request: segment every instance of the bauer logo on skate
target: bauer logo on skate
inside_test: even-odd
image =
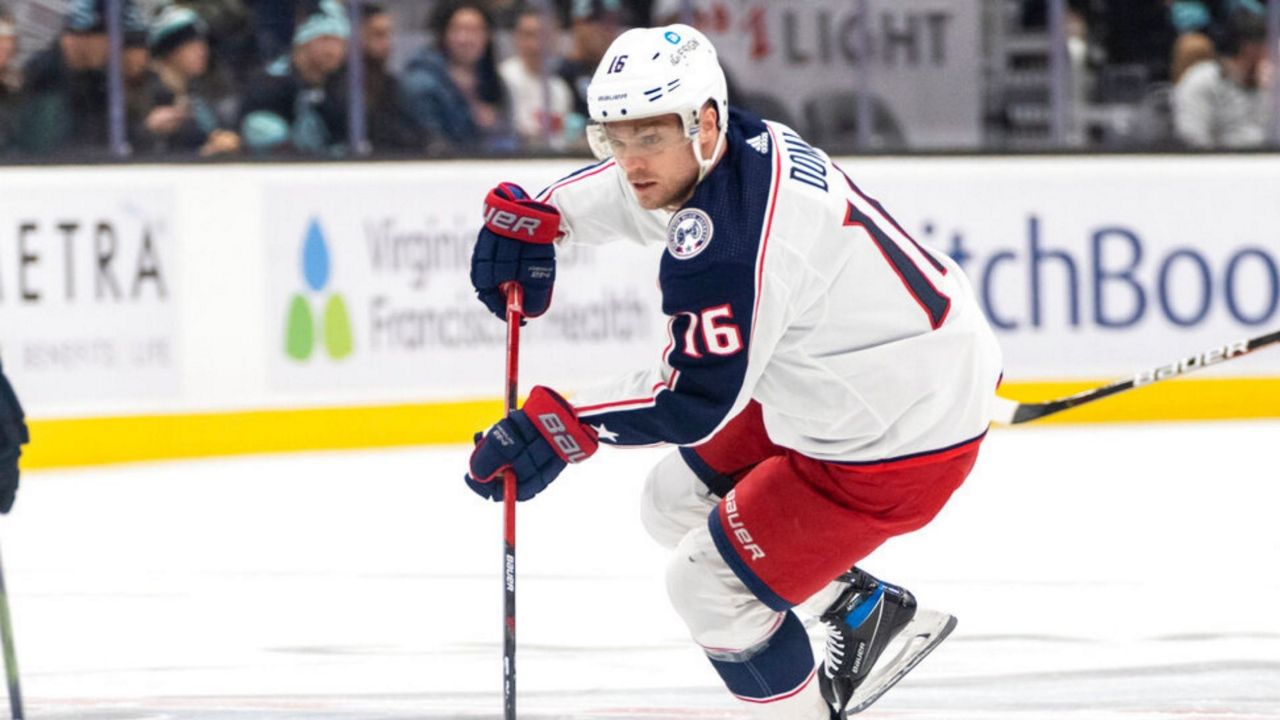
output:
[[[668,224],[667,239],[668,249],[673,257],[680,260],[690,259],[701,253],[710,243],[714,229],[711,219],[704,211],[694,208],[688,208],[676,214]]]
[[[753,539],[751,533],[745,527],[738,510],[735,496],[736,490],[730,490],[724,499],[727,524],[733,530],[732,534],[735,539],[750,556],[752,561],[756,561],[765,557],[766,553]]]

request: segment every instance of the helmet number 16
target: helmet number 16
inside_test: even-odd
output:
[[[629,55],[620,55],[614,57],[610,63],[607,74],[611,74],[621,72]]]

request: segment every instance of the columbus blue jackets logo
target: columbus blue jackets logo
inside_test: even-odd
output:
[[[690,259],[703,251],[710,243],[713,233],[713,225],[709,216],[701,210],[694,208],[687,208],[675,214],[668,225],[667,234],[668,250],[673,257],[680,260]]]

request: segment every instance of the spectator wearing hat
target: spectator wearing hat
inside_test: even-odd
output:
[[[594,73],[611,43],[622,32],[620,0],[573,0],[571,10],[571,26],[573,47],[560,64],[556,72],[574,92],[574,112],[588,118],[587,97],[587,88]]]
[[[1216,41],[1217,57],[1203,60],[1189,67],[1175,85],[1173,92],[1174,130],[1178,138],[1190,147],[1236,149],[1261,147],[1266,141],[1269,115],[1266,90],[1272,69],[1267,56],[1267,34],[1264,22],[1256,13],[1242,9],[1231,15],[1225,32]]]
[[[149,88],[152,108],[145,118],[145,132],[150,141],[150,151],[162,153],[197,153],[203,157],[234,153],[240,150],[240,136],[231,129],[235,117],[220,116],[217,109],[228,107],[207,94],[205,79],[209,72],[210,49],[207,40],[207,26],[194,10],[180,6],[168,6],[153,21],[148,37],[148,44],[153,60],[154,73]]]
[[[513,32],[514,55],[501,63],[499,72],[511,101],[512,122],[524,148],[545,148],[560,151],[567,149],[574,141],[584,137],[585,117],[574,112],[574,94],[564,79],[549,72],[553,40],[558,37],[542,12],[535,9],[526,9],[517,16]]]
[[[224,89],[229,92],[231,81],[242,82],[267,58],[273,59],[280,54],[278,45],[269,55],[261,55],[258,51],[258,19],[245,0],[172,0],[174,5],[193,10],[205,25],[205,39],[209,48],[211,76],[206,78],[206,82],[217,81],[228,86]]]
[[[92,154],[106,151],[108,135],[108,98],[106,70],[109,58],[109,43],[104,14],[105,0],[72,0],[65,15],[63,30],[53,44],[31,57],[24,68],[23,100],[20,107],[15,136],[16,145],[25,152],[45,156],[57,153]],[[138,7],[130,0],[125,0],[125,40],[134,48],[145,30]],[[126,82],[131,78],[130,70],[136,70],[138,53],[125,54]],[[145,54],[141,65],[145,70]]]
[[[367,2],[361,5],[361,32],[367,136],[373,149],[378,152],[402,153],[411,151],[420,152],[426,148],[425,136],[405,107],[399,79],[388,68],[393,46],[393,29],[392,18],[384,6],[378,3]]]
[[[254,153],[295,153],[314,156],[343,156],[347,150],[347,98],[344,69],[347,41],[351,32],[345,8],[335,0],[303,0],[290,52],[271,63],[250,82],[246,90],[240,116],[240,135],[245,146]]]
[[[0,154],[4,153],[11,143],[15,132],[19,95],[21,84],[21,74],[13,62],[17,51],[17,37],[16,26],[12,16],[4,5],[0,3]]]
[[[402,76],[403,94],[408,111],[431,141],[429,152],[509,152],[515,149],[514,135],[510,129],[506,92],[497,70],[493,34],[493,24],[484,5],[473,0],[441,2],[429,24],[435,39],[435,48],[425,48],[409,62]]]

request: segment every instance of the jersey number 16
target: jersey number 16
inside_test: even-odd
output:
[[[743,347],[741,334],[737,325],[733,323],[732,310],[728,304],[703,309],[700,313],[686,312],[680,313],[689,317],[690,321],[684,334],[683,353],[690,358],[702,358],[704,353],[698,347],[699,335],[698,330],[701,326],[701,339],[706,352],[720,356],[729,356],[738,353]]]

